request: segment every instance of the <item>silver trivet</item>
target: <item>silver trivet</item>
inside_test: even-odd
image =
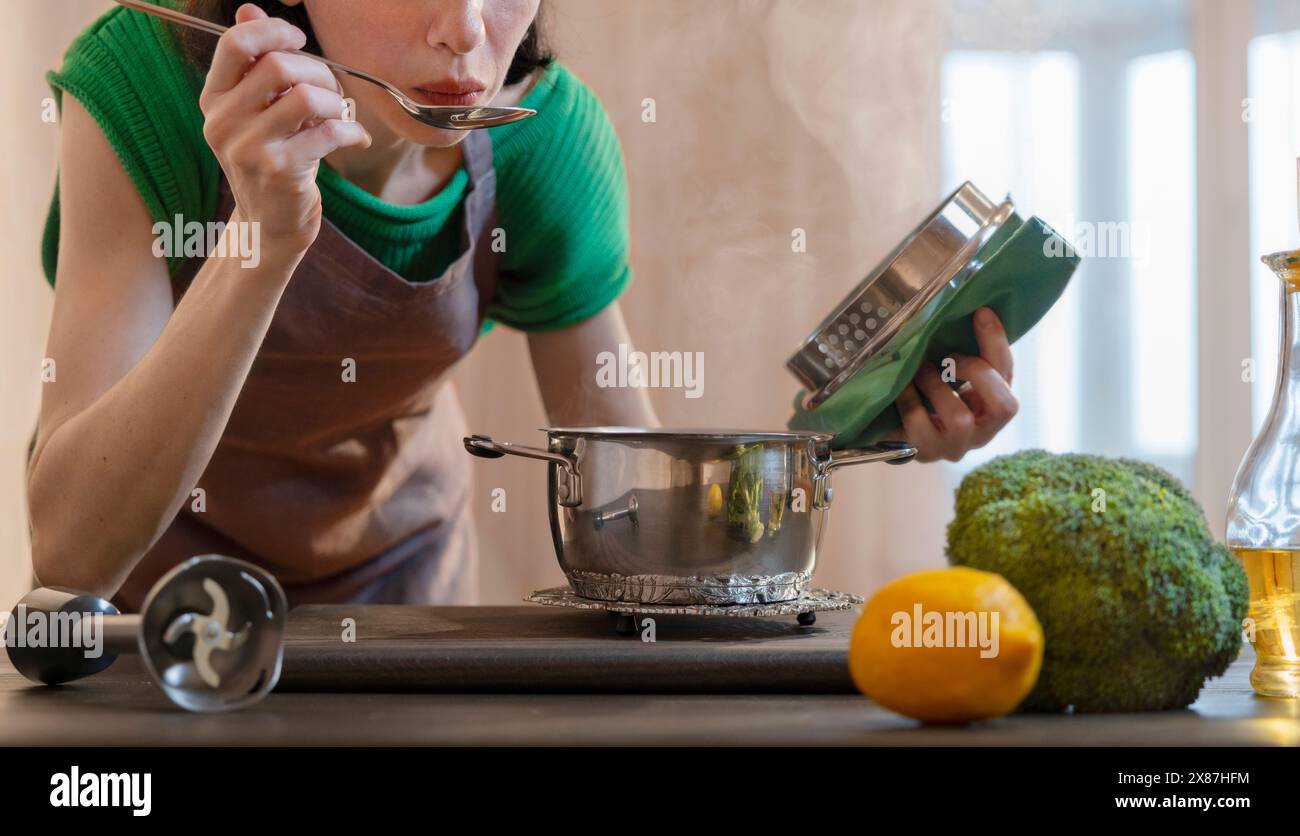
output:
[[[860,595],[823,589],[808,589],[798,597],[790,600],[770,603],[721,605],[672,605],[646,604],[624,601],[601,601],[584,598],[578,595],[568,586],[536,591],[526,597],[525,601],[544,605],[607,611],[613,613],[658,615],[696,615],[746,617],[762,617],[799,615],[821,611],[848,610],[863,603],[864,599]]]
[[[651,606],[696,606],[729,607],[740,605],[755,605],[796,600],[808,589],[811,573],[807,571],[781,573],[776,575],[712,575],[688,577],[648,574],[628,575],[571,570],[565,575],[574,593],[582,599],[615,603],[623,602]]]

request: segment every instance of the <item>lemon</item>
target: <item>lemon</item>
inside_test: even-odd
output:
[[[922,571],[894,580],[879,590],[867,603],[852,632],[849,651],[849,671],[858,689],[887,709],[930,723],[961,723],[1000,716],[1013,711],[1033,688],[1042,664],[1044,640],[1041,625],[1025,598],[1000,575],[962,567]]]
[[[707,511],[710,517],[716,516],[721,512],[723,505],[723,496],[721,486],[714,482],[709,488],[707,495]]]

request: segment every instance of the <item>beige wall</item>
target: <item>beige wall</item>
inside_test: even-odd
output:
[[[634,284],[623,299],[634,341],[643,349],[705,352],[705,396],[691,400],[670,389],[652,393],[665,424],[783,428],[796,386],[782,364],[799,339],[933,203],[938,189],[938,62],[942,39],[938,4],[911,0],[695,0],[548,0],[554,38],[561,56],[602,98],[623,142],[631,187]],[[38,372],[51,298],[39,271],[38,243],[55,164],[56,128],[39,121],[40,100],[48,94],[41,76],[84,23],[108,4],[99,0],[7,0],[8,25],[1,30],[0,120],[5,305],[0,306],[0,441],[0,606],[9,606],[29,578],[21,470],[39,393]],[[941,563],[943,526],[951,512],[951,487],[942,466],[874,466],[838,472],[836,506],[816,582],[862,593],[908,568]],[[514,602],[532,588],[560,583],[545,518],[543,469],[518,460],[483,461],[466,458],[475,473],[483,602]],[[472,429],[503,438],[535,442],[545,421],[521,336],[498,328],[456,372]],[[507,489],[507,514],[487,512],[492,487]],[[807,230],[808,252],[791,252],[792,229]],[[655,99],[656,122],[642,122],[643,99]]]

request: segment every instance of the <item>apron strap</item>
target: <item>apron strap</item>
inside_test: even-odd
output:
[[[493,169],[493,155],[492,142],[488,129],[470,130],[463,144],[463,150],[465,165],[471,184],[479,184]]]

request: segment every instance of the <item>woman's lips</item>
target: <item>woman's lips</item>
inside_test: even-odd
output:
[[[475,105],[486,88],[480,83],[469,81],[465,82],[438,82],[412,88],[412,98],[421,104],[432,105],[469,107]]]

